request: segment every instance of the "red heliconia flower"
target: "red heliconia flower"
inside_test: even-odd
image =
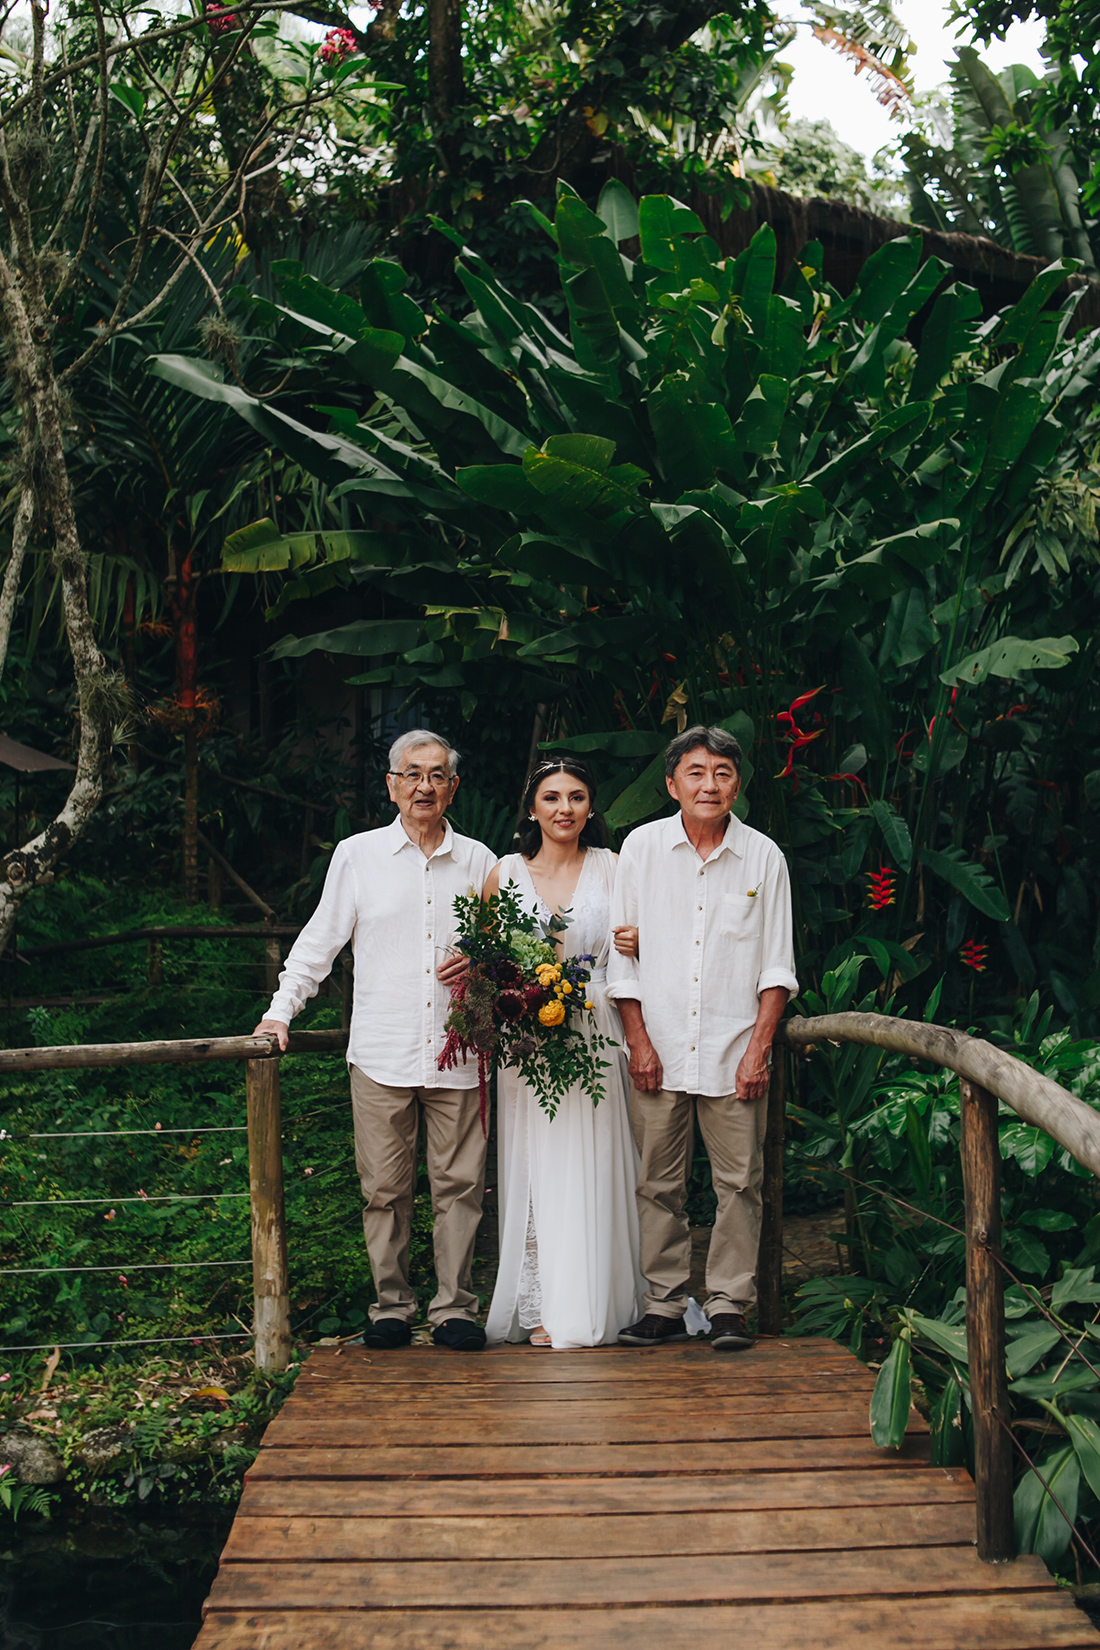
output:
[[[204,9],[207,15],[208,26],[213,34],[220,34],[237,31],[240,27],[240,21],[235,13],[225,13],[224,9],[223,0],[207,0]],[[219,16],[209,16],[211,12],[224,14]]]
[[[871,908],[876,911],[881,910],[896,903],[895,887],[896,873],[888,867],[883,867],[877,872],[869,870],[866,874],[868,882],[868,901]]]
[[[327,33],[320,48],[320,60],[327,65],[337,65],[359,50],[357,37],[351,30],[344,28],[334,28]]]
[[[959,952],[960,961],[977,972],[984,972],[987,966],[988,947],[986,943],[974,940],[970,940],[963,945]]]

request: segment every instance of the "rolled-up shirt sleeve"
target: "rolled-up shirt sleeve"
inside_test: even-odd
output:
[[[317,992],[331,971],[333,961],[353,935],[356,918],[355,877],[345,844],[340,842],[335,849],[317,909],[302,930],[290,951],[266,1017],[288,1024]]]
[[[628,841],[620,852],[611,905],[611,948],[609,952],[607,994],[610,999],[623,999],[642,1000],[639,959],[621,955],[614,947],[614,928],[626,925],[637,927],[639,922],[638,869]]]
[[[757,994],[774,987],[785,987],[793,998],[798,992],[798,980],[794,971],[793,920],[789,874],[785,857],[777,849],[770,857],[770,862],[760,893],[764,903],[760,971],[757,982]]]

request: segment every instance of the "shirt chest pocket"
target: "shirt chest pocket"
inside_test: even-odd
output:
[[[752,896],[728,896],[721,901],[718,914],[718,927],[723,939],[739,942],[759,939],[762,925],[759,899]]]

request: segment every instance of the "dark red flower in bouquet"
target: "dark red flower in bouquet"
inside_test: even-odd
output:
[[[496,965],[495,970],[496,979],[502,988],[509,988],[517,990],[522,986],[524,977],[521,969],[517,964],[509,960],[503,960]]]
[[[504,1018],[510,1021],[520,1020],[529,1008],[524,993],[513,988],[506,988],[500,992],[497,1007]]]
[[[868,901],[871,908],[877,911],[892,905],[896,902],[895,889],[896,873],[889,868],[885,867],[876,872],[872,871],[865,873],[868,881]]]
[[[549,994],[548,990],[537,983],[531,982],[524,989],[524,997],[528,1006],[534,1008],[541,1005],[547,998]]]
[[[983,942],[970,940],[963,945],[959,952],[960,960],[967,966],[978,972],[986,971],[989,946]]]

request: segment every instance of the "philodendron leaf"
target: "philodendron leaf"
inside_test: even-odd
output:
[[[387,535],[369,531],[330,531],[281,534],[273,521],[265,518],[230,534],[223,545],[222,570],[226,572],[259,572],[300,568],[316,561],[331,563],[352,560],[374,559],[378,565],[391,565],[405,542],[399,535]]]
[[[1042,1476],[1042,1482],[1033,1468],[1026,1474],[1016,1489],[1014,1503],[1017,1542],[1020,1552],[1037,1552],[1048,1564],[1060,1557],[1068,1545],[1073,1533],[1069,1520],[1076,1519],[1081,1470],[1073,1445],[1067,1445],[1046,1453],[1036,1464]]]
[[[577,509],[637,509],[640,503],[636,491],[639,482],[646,479],[645,473],[636,467],[627,465],[610,468],[615,443],[604,438],[579,433],[549,437],[541,450],[528,446],[523,458],[523,473],[538,493],[554,497],[555,502]]]
[[[907,824],[896,811],[891,803],[883,800],[874,800],[870,806],[870,811],[881,831],[889,853],[901,870],[908,871],[912,860],[912,843]]]
[[[1064,1419],[1077,1460],[1088,1484],[1095,1494],[1100,1495],[1100,1428],[1095,1421],[1076,1414],[1070,1414]]]
[[[667,789],[664,781],[665,757],[663,749],[643,771],[608,807],[605,814],[606,821],[612,829],[622,829],[655,813],[667,798]]]
[[[1012,1379],[1026,1374],[1057,1345],[1061,1337],[1058,1328],[1043,1320],[1033,1323],[1025,1323],[1018,1335],[1013,1336],[1008,1346],[1006,1362],[1009,1375]]]
[[[1001,890],[996,887],[988,873],[979,865],[966,859],[963,849],[955,848],[938,851],[922,848],[918,857],[927,867],[962,894],[975,909],[999,922],[1009,921],[1010,913],[1007,901]]]
[[[911,1407],[911,1353],[908,1339],[903,1335],[896,1340],[877,1377],[870,1405],[870,1423],[872,1440],[878,1448],[899,1448],[904,1440]]]
[[[965,1327],[961,1325],[949,1325],[937,1320],[927,1318],[908,1308],[904,1314],[907,1322],[920,1338],[928,1341],[958,1364],[965,1366],[968,1362],[968,1351]]]
[[[277,642],[270,652],[273,658],[296,657],[318,650],[363,657],[405,653],[424,640],[424,628],[421,620],[366,620],[356,622],[332,631],[320,633],[302,638],[286,637]]]
[[[1035,670],[1062,668],[1078,650],[1078,644],[1072,634],[1060,637],[1047,637],[1028,640],[1006,636],[990,646],[970,655],[941,674],[940,680],[947,686],[964,685],[980,685],[991,675],[1010,680],[1018,679],[1022,673]]]
[[[933,1408],[931,1419],[931,1458],[933,1466],[950,1467],[964,1464],[966,1457],[966,1442],[963,1426],[963,1408],[962,1389],[958,1381],[952,1377]]]
[[[636,237],[639,232],[639,207],[635,198],[623,183],[617,179],[610,179],[601,190],[597,207],[597,215],[606,226],[609,237],[616,243]],[[549,225],[549,220],[542,218],[543,225]]]

